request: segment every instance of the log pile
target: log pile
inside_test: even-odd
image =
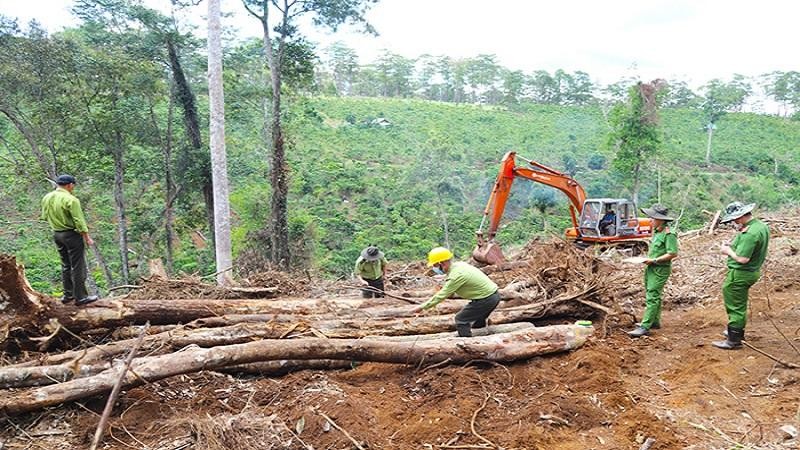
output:
[[[14,415],[109,392],[119,379],[125,389],[176,375],[205,370],[275,375],[298,369],[342,369],[361,362],[381,362],[416,366],[436,364],[463,363],[475,360],[507,362],[578,348],[593,331],[592,326],[564,325],[533,327],[531,320],[564,318],[561,323],[611,312],[611,305],[603,306],[597,276],[590,265],[580,264],[568,258],[559,265],[537,266],[530,262],[491,269],[491,277],[498,281],[504,301],[490,317],[491,325],[467,339],[455,336],[454,316],[467,300],[450,299],[432,311],[415,317],[412,311],[415,305],[391,299],[369,300],[351,297],[280,299],[235,299],[211,294],[212,298],[138,298],[134,295],[108,298],[78,309],[31,290],[21,268],[12,257],[0,256],[0,343],[9,355],[16,355],[14,363],[0,368],[0,389],[6,390],[0,398],[0,415]],[[128,369],[120,362],[136,343],[140,346]],[[129,336],[120,340],[89,343],[88,339],[98,336]],[[143,324],[153,324],[153,330],[136,340]]]
[[[624,265],[611,251],[596,256],[591,249],[581,251],[562,241],[543,243],[533,241],[505,265],[482,268],[498,284],[503,302],[490,317],[491,325],[470,338],[455,337],[453,316],[467,301],[451,298],[420,317],[412,314],[413,305],[432,295],[438,280],[427,275],[424,265],[410,264],[395,270],[388,280],[392,293],[416,299],[410,303],[393,299],[360,299],[351,282],[323,282],[311,286],[294,276],[292,283],[254,278],[241,286],[246,292],[223,291],[199,281],[154,280],[129,295],[108,298],[79,309],[33,291],[13,257],[0,255],[0,342],[8,365],[0,368],[0,414],[16,414],[107,392],[120,378],[124,388],[202,369],[273,376],[300,369],[332,370],[349,368],[366,361],[425,366],[479,360],[505,362],[571,349],[581,345],[594,328],[569,325],[534,327],[530,322],[571,323],[576,319],[602,320],[625,317],[624,326],[633,323],[622,313],[639,310],[643,302],[641,275],[644,267]],[[711,301],[717,294],[726,269],[718,250],[719,244],[732,238],[735,232],[727,227],[707,228],[682,235],[680,257],[675,262],[665,298],[667,305]],[[774,230],[764,278],[768,282],[795,283],[800,259],[795,221],[772,216],[766,220]],[[120,364],[148,322],[151,326],[128,370]],[[300,284],[319,298],[288,298],[279,296],[288,290],[297,295]],[[261,289],[259,296],[279,298],[240,298]]]

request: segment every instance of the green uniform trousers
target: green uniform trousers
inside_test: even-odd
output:
[[[724,303],[728,317],[728,322],[729,326],[740,329],[745,329],[748,301],[748,296],[750,287],[757,282],[760,277],[760,271],[749,271],[729,268],[722,288]]]
[[[658,265],[650,264],[645,270],[644,275],[645,291],[646,289],[645,311],[641,323],[641,327],[649,330],[654,325],[659,325],[661,320],[662,295],[663,289],[671,273],[671,265]]]

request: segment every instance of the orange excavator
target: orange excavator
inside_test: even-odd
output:
[[[514,181],[518,177],[547,185],[559,190],[565,194],[570,202],[570,211],[573,227],[565,229],[565,238],[581,248],[597,245],[604,246],[613,246],[628,250],[633,257],[647,252],[648,240],[652,234],[652,224],[650,218],[637,218],[636,205],[628,199],[608,198],[587,199],[585,191],[581,185],[570,176],[520,156],[513,152],[508,152],[503,157],[498,176],[486,206],[479,230],[476,233],[478,245],[473,252],[473,258],[479,262],[492,265],[504,262],[505,258],[498,243],[494,240]],[[516,165],[517,158],[527,163],[525,167]],[[485,235],[483,230],[488,218],[488,228]]]

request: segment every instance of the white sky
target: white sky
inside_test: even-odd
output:
[[[381,0],[368,14],[368,18],[380,33],[378,37],[365,36],[344,28],[335,34],[317,32],[305,23],[302,28],[308,37],[322,48],[334,41],[341,40],[358,51],[362,63],[370,62],[384,48],[408,57],[428,54],[467,57],[483,53],[496,54],[505,67],[527,71],[564,69],[568,71],[584,70],[601,83],[614,82],[624,76],[639,76],[644,79],[663,78],[681,78],[695,87],[714,77],[729,78],[734,73],[756,75],[775,70],[800,70],[797,46],[797,21],[800,16],[800,2],[791,0],[729,1],[717,0],[570,0],[550,1],[518,0]],[[34,17],[52,32],[76,23],[69,10],[73,0],[0,0],[0,14],[19,18],[23,24]],[[239,0],[222,0],[223,10],[232,13],[222,24],[244,36],[258,36],[260,25],[245,13]],[[198,33],[205,34],[203,22],[207,6],[203,3],[189,11],[190,21],[199,25]],[[149,6],[168,11],[170,0],[144,0]]]

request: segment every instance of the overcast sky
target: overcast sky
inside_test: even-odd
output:
[[[467,57],[483,53],[496,54],[504,66],[525,71],[565,69],[586,71],[597,81],[609,84],[625,76],[637,76],[647,80],[659,77],[684,79],[696,86],[712,78],[730,78],[731,74],[757,75],[774,70],[800,70],[797,45],[797,21],[800,16],[800,1],[788,0],[733,1],[711,0],[573,0],[547,1],[517,0],[382,0],[367,15],[381,35],[377,37],[365,36],[344,28],[335,34],[319,33],[304,23],[304,32],[322,48],[339,39],[357,50],[363,63],[370,62],[383,48],[410,57],[428,54]],[[52,32],[76,23],[69,10],[73,0],[0,0],[0,14],[19,18],[22,24],[34,17]],[[223,10],[233,14],[222,22],[226,28],[237,30],[240,36],[258,36],[260,25],[244,13],[239,0],[222,0]],[[202,27],[207,5],[203,3],[191,10],[189,20]],[[169,11],[169,0],[144,0],[149,6]],[[204,35],[205,28],[196,31]]]

